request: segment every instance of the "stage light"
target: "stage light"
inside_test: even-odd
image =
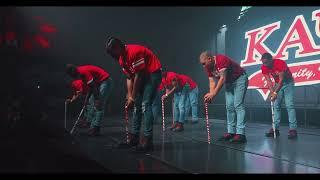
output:
[[[38,47],[42,49],[47,49],[52,47],[51,40],[56,37],[51,35],[56,34],[58,30],[56,26],[46,20],[43,16],[31,15],[26,13],[26,16],[18,16],[19,13],[13,11],[13,14],[7,13],[9,14],[4,14],[4,21],[3,25],[0,29],[3,33],[0,36],[0,48],[4,47],[15,48],[19,51],[28,52],[30,53]],[[24,28],[20,28],[22,22],[24,22],[23,26],[25,26]],[[22,12],[21,10],[18,12]]]
[[[248,10],[249,9],[253,7],[251,6],[242,6],[240,13],[240,15],[239,15],[237,20],[239,21],[245,14]]]

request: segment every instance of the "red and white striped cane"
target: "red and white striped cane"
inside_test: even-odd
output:
[[[211,140],[210,133],[209,123],[208,110],[208,103],[205,103],[205,109],[206,121],[207,133],[208,139],[208,143],[209,145],[211,141],[210,138]]]
[[[162,123],[163,131],[165,131],[165,118],[164,105],[164,101],[162,98]]]
[[[274,103],[271,99],[271,108],[272,118],[272,122],[273,134],[275,140],[276,138],[275,126],[274,111]]]
[[[129,118],[128,109],[129,108],[125,107],[125,127],[126,135],[126,139],[127,145],[129,142],[129,137],[128,124]]]
[[[274,103],[272,99],[271,101],[271,108],[272,122],[272,126],[274,139],[276,139],[275,125],[274,112]],[[262,89],[270,89],[266,87],[259,87],[255,88],[250,88],[255,90]]]

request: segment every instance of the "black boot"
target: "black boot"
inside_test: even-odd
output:
[[[176,122],[173,124],[172,125],[170,128],[170,130],[172,130],[176,128],[178,124],[178,122]]]
[[[148,152],[153,151],[153,137],[151,136],[145,136],[142,142],[140,143],[142,144],[140,144],[134,148],[134,151],[137,152],[145,153]]]
[[[135,134],[131,134],[130,132],[129,136],[128,141],[126,140],[123,142],[119,144],[118,143],[118,148],[123,149],[125,149],[133,147],[138,145],[139,143],[139,135]]]
[[[291,129],[290,131],[289,129],[288,138],[289,139],[297,139],[298,135],[297,137],[297,131],[293,129]]]
[[[80,119],[78,125],[79,128],[89,128],[91,124],[91,123],[84,119]]]
[[[273,137],[274,136],[274,132],[272,127],[269,131],[270,132],[265,133],[265,136],[268,137]],[[276,137],[280,136],[279,130],[277,129],[275,129],[275,133]]]
[[[100,127],[98,126],[93,126],[95,127],[91,127],[88,131],[88,135],[93,137],[101,135],[100,132]]]
[[[183,123],[178,123],[176,127],[176,128],[173,129],[174,132],[179,132],[184,131],[184,128]]]

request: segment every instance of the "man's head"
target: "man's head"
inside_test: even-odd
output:
[[[270,68],[273,66],[273,59],[271,54],[269,53],[264,53],[261,58],[262,63],[266,66]]]
[[[72,78],[74,79],[78,79],[80,76],[79,72],[78,71],[76,66],[72,64],[67,64],[66,69],[67,74]]]
[[[208,69],[213,70],[215,64],[214,59],[214,55],[209,51],[205,51],[201,53],[200,56],[200,62],[204,68]]]
[[[122,55],[125,51],[125,44],[120,40],[116,38],[112,37],[111,37],[107,40],[106,45],[106,49],[108,54],[111,55],[114,59],[118,60],[121,54]]]

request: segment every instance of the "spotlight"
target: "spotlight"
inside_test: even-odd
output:
[[[241,21],[240,20],[245,14],[248,10],[249,9],[253,7],[251,6],[242,6],[239,17],[238,17],[237,21]]]

